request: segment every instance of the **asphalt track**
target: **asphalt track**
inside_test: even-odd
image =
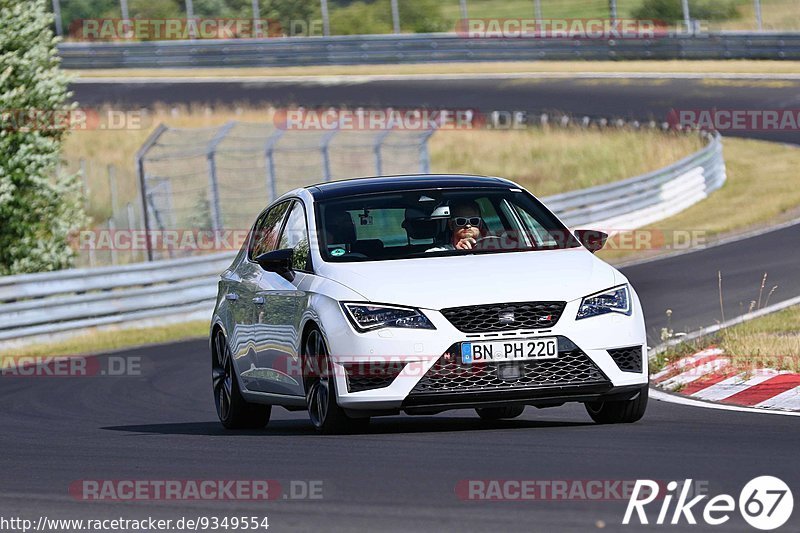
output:
[[[800,80],[701,79],[614,79],[604,78],[558,79],[499,79],[493,75],[485,79],[431,79],[365,80],[342,77],[321,81],[271,80],[225,81],[194,81],[190,79],[163,81],[99,82],[84,80],[72,86],[76,100],[87,107],[107,103],[127,107],[150,106],[157,103],[172,105],[193,103],[285,106],[289,105],[322,106],[393,106],[397,108],[416,108],[475,109],[487,113],[493,111],[521,111],[535,114],[545,112],[564,112],[577,116],[665,121],[671,109],[800,109]],[[744,136],[786,142],[800,143],[800,131],[754,132],[728,131],[725,135]]]
[[[1,378],[0,397],[3,415],[0,498],[3,516],[75,518],[267,515],[274,531],[537,531],[646,530],[685,531],[706,528],[689,525],[637,527],[620,526],[625,506],[623,501],[553,501],[480,502],[459,500],[454,489],[460,481],[469,479],[624,480],[643,478],[667,481],[690,478],[706,483],[710,494],[737,494],[748,480],[759,475],[776,475],[786,481],[800,500],[799,427],[795,417],[720,411],[653,402],[641,423],[621,426],[594,426],[580,405],[543,410],[528,409],[520,419],[498,423],[483,423],[470,411],[455,411],[432,417],[396,417],[376,419],[366,434],[329,437],[316,436],[304,414],[276,409],[266,431],[228,433],[217,424],[211,395],[207,345],[197,341],[125,351],[116,356],[143,358],[141,377]],[[745,101],[761,107],[787,107],[797,100],[797,88],[694,88],[690,85],[602,84],[571,90],[581,85],[561,83],[507,88],[502,95],[483,83],[450,88],[391,85],[389,94],[374,86],[214,89],[204,88],[203,99],[240,101],[244,90],[276,104],[276,93],[306,104],[349,103],[392,105],[433,105],[450,91],[447,104],[454,107],[477,101],[497,109],[544,109],[550,107],[596,115],[657,113],[677,105],[704,106],[701,97],[730,109]],[[664,309],[673,309],[673,326],[695,328],[718,321],[717,270],[722,270],[728,318],[757,295],[764,270],[779,287],[774,302],[800,294],[798,225],[737,242],[624,269],[643,299],[650,330],[664,326]],[[82,479],[257,479],[278,479],[286,488],[291,480],[322,480],[322,500],[259,502],[85,502],[68,495],[70,483]],[[158,97],[196,98],[196,93],[156,86],[151,94],[118,87],[120,93],[100,92],[101,96],[139,105]],[[719,531],[750,531],[742,518],[736,513]],[[800,530],[800,512],[796,511],[784,531]],[[706,92],[716,91],[731,97],[722,103]],[[780,140],[798,141],[789,133]]]

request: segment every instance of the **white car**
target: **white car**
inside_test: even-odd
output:
[[[634,422],[643,416],[649,396],[644,316],[636,293],[622,274],[593,255],[605,242],[606,234],[588,231],[571,232],[543,204],[517,184],[500,178],[444,175],[413,175],[346,180],[299,188],[283,195],[258,216],[247,242],[221,277],[210,330],[214,397],[220,421],[228,428],[262,427],[268,423],[273,404],[292,410],[307,410],[316,429],[325,434],[359,429],[377,415],[438,413],[450,409],[474,408],[484,420],[520,416],[525,406],[552,407],[568,402],[583,402],[591,418],[600,423]]]

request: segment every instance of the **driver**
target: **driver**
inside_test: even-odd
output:
[[[434,248],[426,251],[439,251],[461,249],[474,249],[478,239],[486,235],[486,231],[481,214],[479,205],[474,201],[464,201],[450,205],[450,217],[448,224],[452,236],[451,243]]]

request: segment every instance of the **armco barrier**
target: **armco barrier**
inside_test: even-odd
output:
[[[433,62],[553,60],[698,59],[800,59],[800,33],[776,32],[721,32],[707,34],[670,36],[651,39],[577,39],[467,38],[452,33],[279,38],[257,39],[89,43],[83,42],[64,42],[58,47],[63,67],[73,69],[112,68],[207,67],[270,67],[357,64],[379,64]]]
[[[117,325],[161,317],[210,316],[220,273],[230,264],[232,254],[218,254],[113,267],[69,270],[2,277],[0,283],[0,345],[17,343],[26,339],[102,326]],[[712,191],[722,186],[726,178],[721,139],[710,135],[708,145],[700,151],[664,169],[615,183],[543,198],[569,227],[592,225],[601,228],[633,228],[665,218],[703,199]]]

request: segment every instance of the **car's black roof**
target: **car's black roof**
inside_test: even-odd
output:
[[[455,188],[487,188],[510,187],[517,186],[511,182],[502,178],[468,175],[452,175],[421,174],[417,175],[404,175],[360,178],[329,182],[312,185],[307,188],[316,200],[323,200],[364,194],[422,189]]]

